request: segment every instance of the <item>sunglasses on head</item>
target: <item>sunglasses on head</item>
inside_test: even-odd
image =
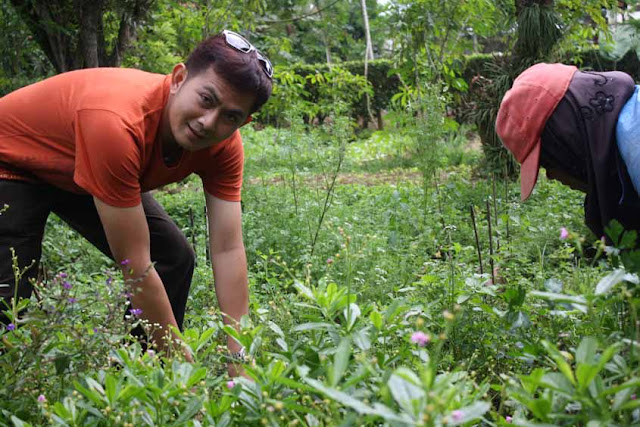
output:
[[[235,32],[228,30],[223,30],[222,33],[224,35],[226,44],[231,47],[243,53],[248,53],[255,51],[258,59],[262,66],[263,71],[271,80],[273,76],[273,66],[269,59],[260,53],[246,38]]]

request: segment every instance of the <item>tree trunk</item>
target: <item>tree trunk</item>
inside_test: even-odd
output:
[[[19,15],[33,34],[34,38],[58,73],[81,68],[108,66],[119,66],[122,60],[122,55],[136,35],[135,29],[144,19],[155,0],[129,0],[125,2],[106,2],[106,0],[10,0]],[[117,38],[110,47],[105,40],[103,19],[108,5],[110,12],[120,17],[120,24],[117,30]]]
[[[79,0],[77,7],[81,24],[78,36],[78,52],[77,61],[74,68],[94,68],[100,66],[100,59],[98,53],[98,32],[99,24],[102,20],[103,4],[103,0]]]
[[[371,37],[369,24],[368,15],[366,4],[366,0],[360,0],[363,18],[364,27],[365,33],[366,45],[365,56],[365,60],[371,60],[375,58],[373,53]]]
[[[360,0],[361,7],[363,16],[363,20],[365,32],[366,43],[364,59],[364,78],[368,81],[368,61],[373,59],[373,53],[371,40],[369,26],[368,15],[366,5],[366,0]],[[371,102],[369,93],[365,93],[366,105],[368,117],[363,122],[366,127],[369,120],[375,123],[373,114],[371,108]]]

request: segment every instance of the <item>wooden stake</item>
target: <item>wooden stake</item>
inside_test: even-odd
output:
[[[493,255],[494,257],[493,248],[492,238],[491,215],[491,208],[489,200],[486,200],[487,216],[488,229],[489,239],[489,247],[490,259],[489,257],[491,271],[492,283],[496,283],[494,268],[494,264]]]
[[[477,251],[479,263],[480,270],[480,274],[483,274],[483,266],[481,253],[481,249],[478,235],[475,215],[474,206],[470,204],[470,210],[472,221],[474,232]]]

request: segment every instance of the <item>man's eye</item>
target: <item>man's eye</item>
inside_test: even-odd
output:
[[[230,114],[228,115],[227,116],[227,120],[232,123],[236,124],[239,120],[239,117],[235,115],[231,114]]]
[[[207,105],[211,105],[212,103],[212,98],[207,95],[201,95],[201,99],[203,103],[203,104]]]

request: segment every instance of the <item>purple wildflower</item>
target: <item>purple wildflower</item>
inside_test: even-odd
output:
[[[37,397],[37,401],[41,403],[47,402],[46,401],[47,399],[46,398],[43,394],[41,394]]]
[[[452,418],[454,422],[458,422],[462,420],[464,415],[462,410],[454,410],[451,415]]]
[[[231,380],[227,382],[227,385],[226,383],[228,389],[233,389],[235,386],[235,382],[232,380]]]
[[[133,314],[135,316],[140,316],[142,313],[142,309],[136,308],[132,309],[131,310],[131,314]]]
[[[560,236],[559,236],[561,240],[565,240],[569,237],[569,233],[567,229],[564,227],[563,226],[560,230]]]
[[[152,358],[155,356],[155,351],[151,349],[148,349],[147,351],[147,355]]]
[[[130,264],[130,260],[128,259],[124,259],[119,263],[123,266],[129,265]]]
[[[12,331],[15,330],[15,324],[11,323],[9,323],[6,327],[6,328],[8,331]]]
[[[58,275],[58,277],[63,279],[68,277],[68,275],[66,273],[62,272],[61,271]]]
[[[631,400],[636,400],[637,398],[636,394],[632,394],[630,397]]]
[[[106,285],[110,286],[112,283],[113,279],[112,277],[108,277],[106,280]]]
[[[505,419],[506,423],[507,423],[511,424],[513,419],[512,418],[511,416],[506,416]]]
[[[423,347],[429,343],[430,341],[430,336],[420,331],[415,331],[411,336],[410,341],[422,347]]]
[[[64,288],[68,290],[72,288],[72,286],[69,281],[64,281],[62,285]]]
[[[73,297],[69,297],[71,298],[68,298],[68,302],[73,304],[73,303],[77,302],[77,299]]]

